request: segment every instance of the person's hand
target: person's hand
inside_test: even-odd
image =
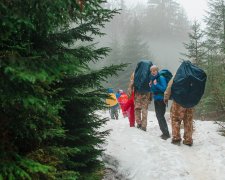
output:
[[[157,80],[155,79],[153,82],[154,86],[155,85],[157,84]]]
[[[164,99],[164,103],[167,104],[168,104],[168,99]]]

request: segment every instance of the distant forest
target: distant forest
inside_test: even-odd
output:
[[[161,68],[167,68],[174,72],[175,72],[180,63],[180,53],[184,51],[184,48],[182,43],[188,40],[188,33],[190,29],[190,23],[188,20],[183,8],[175,1],[171,0],[160,1],[158,0],[149,0],[146,6],[142,5],[138,5],[133,8],[127,8],[123,0],[116,1],[112,0],[105,5],[106,7],[112,9],[117,8],[121,9],[119,14],[116,15],[110,23],[106,24],[104,31],[107,35],[99,41],[103,44],[110,47],[112,50],[108,57],[103,61],[100,66],[104,66],[112,64],[129,63],[125,71],[119,73],[117,77],[111,78],[106,86],[112,87],[115,89],[119,88],[120,89],[127,90],[127,85],[131,72],[133,72],[138,62],[142,59],[148,59]],[[99,67],[99,61],[97,66]]]

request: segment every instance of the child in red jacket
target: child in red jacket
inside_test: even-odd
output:
[[[128,118],[130,123],[130,127],[135,127],[135,122],[134,107],[134,93],[133,91],[131,96],[126,103],[125,105],[124,103],[124,109],[127,113]]]
[[[119,102],[122,112],[124,118],[127,117],[127,113],[124,109],[124,105],[127,103],[128,99],[128,97],[126,93],[124,92],[122,91],[124,90],[120,90],[120,94],[121,94],[119,98],[118,97],[118,102]]]

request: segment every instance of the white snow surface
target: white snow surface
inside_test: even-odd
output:
[[[111,129],[111,134],[107,137],[107,141],[104,146],[105,150],[105,156],[113,158],[113,161],[117,163],[116,171],[124,176],[118,179],[131,180],[225,180],[225,137],[219,135],[218,126],[211,121],[201,121],[195,120],[195,130],[193,134],[193,146],[191,147],[182,144],[179,146],[171,144],[171,139],[163,140],[160,138],[161,132],[154,112],[149,111],[148,116],[148,120],[147,133],[134,127],[130,128],[128,118],[123,118],[120,112],[119,120],[110,120],[101,130]],[[169,129],[171,133],[171,124],[169,118],[169,114],[166,114]],[[109,112],[101,112],[100,114],[105,117],[109,117]],[[183,129],[181,129],[181,135],[183,135]]]

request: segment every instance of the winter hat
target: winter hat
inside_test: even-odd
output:
[[[113,89],[112,88],[108,88],[108,93],[113,93]]]
[[[153,69],[157,69],[158,72],[159,68],[155,65],[153,65],[150,67],[150,71]]]

